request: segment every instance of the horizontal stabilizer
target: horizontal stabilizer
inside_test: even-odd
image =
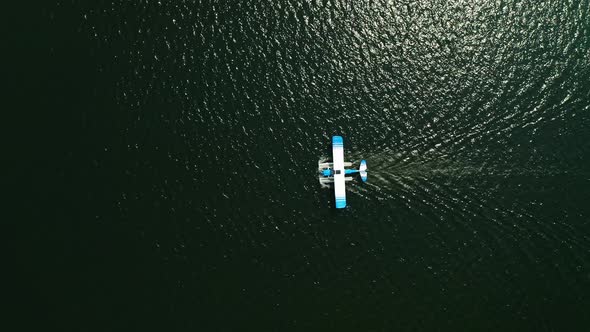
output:
[[[367,181],[367,165],[365,160],[361,160],[360,166],[359,169],[360,174],[361,178],[362,181],[365,182]]]

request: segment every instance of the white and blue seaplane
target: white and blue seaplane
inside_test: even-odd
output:
[[[345,182],[354,179],[350,176],[347,176],[358,172],[363,183],[367,181],[367,165],[365,160],[361,160],[360,165],[358,169],[345,169],[345,167],[351,167],[352,163],[344,161],[344,151],[343,140],[341,136],[332,136],[332,151],[333,157],[332,162],[318,162],[318,169],[320,173],[320,177],[319,179],[321,184],[334,183],[335,201],[335,207],[338,209],[346,207],[346,197]]]

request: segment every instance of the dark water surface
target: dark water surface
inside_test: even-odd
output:
[[[36,178],[42,185],[37,194],[46,202],[38,213],[47,217],[39,237],[50,238],[43,252],[42,274],[33,278],[48,318],[56,325],[82,330],[322,331],[467,330],[586,331],[590,325],[590,5],[588,1],[462,1],[248,1],[61,1],[42,12],[47,26],[39,39],[37,68],[47,80],[37,82],[44,98],[28,97],[47,112],[39,119],[52,122],[50,142],[36,157],[52,161],[49,170]],[[329,155],[331,135],[343,135],[348,161],[368,160],[369,182],[349,185],[347,210],[335,211],[332,192],[319,186],[316,173],[318,160]]]

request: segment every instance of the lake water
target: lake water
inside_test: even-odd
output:
[[[480,330],[583,331],[590,325],[590,41],[590,4],[586,1],[462,1],[279,1],[102,1],[85,4],[64,0],[43,10],[44,28],[27,72],[41,92],[26,99],[46,112],[39,118],[51,124],[36,159],[50,161],[48,170],[37,176],[46,220],[39,235],[47,245],[41,251],[43,275],[34,278],[51,322],[78,330],[309,331]],[[348,208],[335,211],[333,191],[319,186],[317,161],[329,157],[331,135],[343,135],[347,161],[368,160],[369,181],[348,183]]]

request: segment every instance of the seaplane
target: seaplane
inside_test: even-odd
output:
[[[358,173],[363,182],[367,182],[367,165],[365,160],[360,160],[360,165],[358,169],[347,169],[344,167],[352,167],[352,162],[344,162],[344,151],[343,138],[340,136],[332,136],[332,162],[318,162],[318,170],[320,174],[319,180],[322,185],[330,183],[334,183],[335,202],[335,206],[338,210],[346,207],[346,197],[345,182],[353,180],[353,176],[345,176]]]

